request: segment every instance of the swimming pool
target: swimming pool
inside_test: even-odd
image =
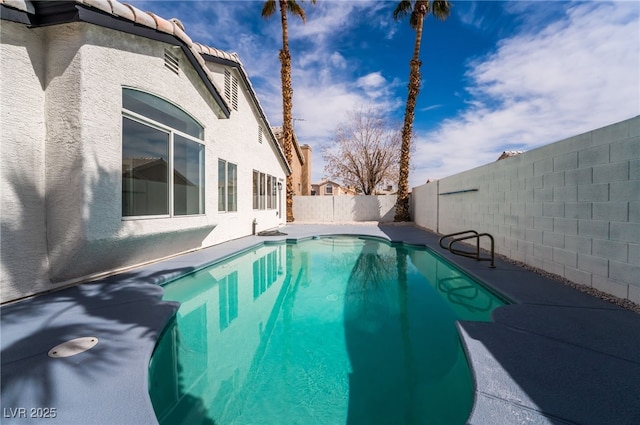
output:
[[[506,302],[427,249],[387,243],[379,239],[350,237],[327,237],[261,246],[165,285],[164,299],[182,302],[175,319],[160,339],[151,361],[149,391],[160,424],[365,424],[465,424],[473,404],[473,381],[455,324],[456,320],[489,320],[492,310]]]

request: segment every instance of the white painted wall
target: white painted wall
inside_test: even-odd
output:
[[[254,217],[262,229],[276,227],[284,221],[273,211],[252,211],[252,170],[256,168],[284,180],[286,172],[268,143],[258,144],[256,116],[241,91],[239,112],[226,119],[218,119],[213,110],[214,100],[181,51],[173,50],[180,58],[181,71],[179,76],[164,67],[164,44],[159,42],[84,23],[60,25],[34,30],[10,22],[2,21],[2,162],[2,302],[51,289],[80,278],[138,264],[250,234]],[[122,86],[139,89],[171,101],[189,113],[205,127],[206,159],[206,214],[201,216],[126,220],[121,218]],[[217,169],[218,157],[238,164],[238,213],[217,213]]]
[[[392,221],[395,214],[396,195],[359,195],[355,196],[347,195],[337,196],[293,196],[293,211],[296,222],[356,222],[371,221],[388,222]]]
[[[2,300],[15,298],[21,295],[20,288],[28,287],[35,291],[41,291],[49,288],[45,225],[45,130],[44,110],[45,100],[44,85],[45,61],[41,54],[44,41],[44,30],[27,30],[24,25],[3,21],[0,27],[0,70],[1,74],[0,83],[1,120],[0,129],[0,153],[2,164],[0,168],[0,259],[1,263],[0,278],[0,295]]]
[[[414,188],[412,196],[414,223],[442,234],[472,229],[493,234],[496,244],[496,252],[564,277],[574,282],[594,287],[605,292],[640,303],[640,116],[573,137],[509,158]],[[437,194],[468,189],[479,189],[475,192],[446,195]]]
[[[238,182],[240,189],[238,201],[238,207],[239,213],[220,213],[217,218],[228,225],[214,229],[211,242],[215,240],[228,240],[249,234],[252,230],[251,223],[255,217],[257,223],[256,232],[273,228],[286,223],[284,188],[278,198],[281,209],[253,210],[253,169],[276,177],[282,182],[283,188],[286,176],[281,165],[276,159],[278,155],[275,140],[269,140],[268,129],[271,125],[262,122],[259,113],[255,108],[248,92],[236,70],[232,68],[228,68],[239,81],[239,92],[238,110],[231,110],[231,118],[227,120],[220,120],[218,124],[217,135],[221,140],[230,140],[235,142],[222,144],[215,153],[216,159],[220,158],[238,165]],[[220,88],[224,88],[224,66],[207,61],[207,68],[212,71],[216,83]],[[259,126],[263,128],[262,143],[258,141]]]

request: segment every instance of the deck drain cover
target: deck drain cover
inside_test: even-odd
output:
[[[69,357],[86,351],[94,347],[98,342],[98,337],[82,337],[67,341],[58,345],[53,348],[48,352],[48,356],[54,358],[60,358]]]

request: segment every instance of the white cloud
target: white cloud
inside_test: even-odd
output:
[[[356,80],[356,86],[366,89],[375,89],[383,86],[386,82],[385,78],[382,76],[381,72],[377,71],[378,72],[373,72],[361,77]]]
[[[362,75],[358,65],[358,58],[346,57],[340,49],[339,34],[346,34],[361,20],[376,14],[380,9],[387,6],[382,2],[369,2],[357,1],[340,3],[338,8],[336,2],[319,2],[314,6],[303,4],[307,13],[307,21],[304,25],[297,19],[291,19],[290,38],[292,53],[292,84],[294,92],[293,105],[293,116],[304,121],[295,121],[295,130],[300,142],[309,144],[313,147],[312,181],[318,180],[324,175],[322,158],[320,154],[321,146],[330,141],[337,125],[344,120],[347,111],[364,104],[397,108],[401,100],[393,98],[393,89],[399,82],[386,80],[379,70]],[[259,50],[255,47],[238,50],[258,91],[261,102],[272,124],[282,125],[282,102],[280,82],[280,62],[276,59],[280,41],[279,37],[272,42],[258,42]],[[263,65],[255,66],[256,58],[264,57],[270,64],[268,68]],[[261,84],[255,84],[257,75]]]
[[[361,71],[358,57],[346,57],[341,44],[355,26],[364,22],[374,27],[382,34],[391,37],[398,26],[387,19],[389,2],[359,0],[346,2],[322,1],[313,6],[310,2],[302,3],[307,15],[307,21],[304,25],[300,19],[291,17],[289,21],[289,38],[292,55],[292,83],[294,91],[294,117],[305,121],[295,121],[295,129],[301,143],[310,144],[314,150],[313,161],[313,180],[319,180],[323,174],[323,165],[320,150],[321,145],[330,140],[337,125],[345,116],[347,111],[364,104],[382,105],[390,109],[399,107],[401,100],[392,98],[392,88],[399,84],[396,80],[388,82],[378,70]],[[258,18],[263,1],[202,1],[170,2],[133,0],[135,5],[144,10],[150,10],[166,18],[176,16],[183,22],[190,37],[195,41],[231,52],[237,52],[250,78],[271,125],[282,125],[282,97],[278,53],[281,48],[281,31],[279,15],[266,19]]]
[[[422,112],[426,112],[432,110],[438,109],[442,107],[444,105],[438,104],[434,104],[436,105],[432,105],[425,107],[422,108],[418,111]]]
[[[386,7],[385,2],[375,1],[320,1],[313,7],[310,2],[301,3],[306,12],[307,18],[306,23],[302,23],[299,19],[292,19],[288,21],[291,23],[290,40],[303,39],[321,43],[329,38],[333,38],[339,33],[348,31],[356,21],[364,16],[374,16],[382,9]],[[386,25],[379,21],[378,26]],[[313,19],[309,19],[312,15]]]
[[[625,119],[640,114],[640,23],[637,4],[620,2],[569,5],[566,16],[535,31],[527,31],[502,40],[493,53],[471,64],[467,75],[471,82],[467,89],[471,97],[468,109],[456,117],[445,121],[436,130],[419,135],[412,161],[416,166],[411,179],[411,185],[422,184],[428,178],[440,178],[496,160],[504,149],[530,149]]]
[[[332,38],[338,33],[348,29],[355,9],[359,8],[362,4],[358,2],[342,2],[338,8],[335,3],[329,4],[318,2],[314,7],[309,3],[301,3],[306,12],[307,20],[304,24],[298,19],[289,19],[291,30],[289,33],[290,40],[294,41],[298,39],[302,39],[318,43],[322,43],[328,38]],[[308,18],[313,15],[313,19]]]
[[[477,12],[477,1],[468,1],[466,2],[462,2],[456,10],[456,14],[462,23],[479,29],[483,29],[484,20],[484,16]]]
[[[335,68],[340,69],[345,69],[347,66],[347,62],[345,58],[339,52],[335,52],[331,54],[330,58],[330,62]]]

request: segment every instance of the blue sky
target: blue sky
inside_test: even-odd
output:
[[[444,22],[430,16],[425,23],[421,53],[423,82],[417,105],[410,186],[417,186],[429,179],[440,178],[495,161],[503,150],[529,150],[570,136],[611,124],[640,114],[640,1],[605,2],[535,1],[453,1],[452,15]],[[312,176],[315,183],[324,176],[321,147],[331,142],[334,130],[348,111],[358,106],[377,106],[388,112],[390,118],[401,123],[407,94],[408,68],[415,35],[406,18],[398,23],[391,18],[396,1],[317,1],[316,5],[303,1],[307,16],[306,25],[298,19],[290,19],[290,47],[292,56],[295,129],[300,143],[309,144],[313,150]],[[266,20],[260,17],[262,1],[130,1],[137,7],[167,18],[180,18],[192,40],[240,55],[271,125],[282,125],[279,52],[281,45],[281,30],[278,15]]]

